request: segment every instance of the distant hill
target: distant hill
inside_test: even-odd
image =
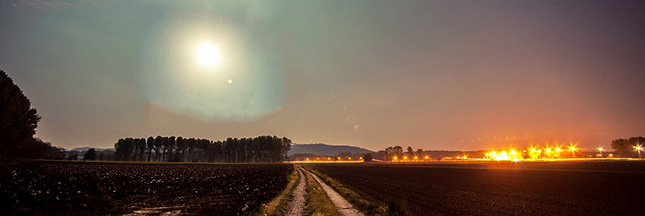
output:
[[[102,148],[86,147],[79,147],[77,148],[71,149],[70,151],[84,152],[90,150],[88,149],[94,148],[95,150],[95,151],[99,152],[108,150],[111,151],[115,151],[115,149],[113,148]]]
[[[342,152],[363,153],[375,153],[371,151],[364,148],[352,146],[342,145],[315,144],[295,144],[291,146],[291,150],[289,151],[288,155],[309,153],[317,155],[324,155],[331,156]]]

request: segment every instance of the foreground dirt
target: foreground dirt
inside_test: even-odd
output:
[[[408,212],[414,215],[642,215],[643,196],[645,192],[645,162],[567,162],[563,163],[493,163],[410,165],[398,164],[381,165],[369,164],[310,164],[306,165],[322,172],[339,181],[371,201],[385,205],[389,202],[402,202]]]
[[[305,201],[305,196],[306,192],[305,189],[306,183],[306,179],[301,170],[301,168],[297,167],[296,168],[298,169],[296,169],[299,174],[299,180],[296,187],[293,192],[292,195],[290,203],[287,206],[287,211],[286,215],[291,216],[299,216],[304,215],[304,209],[306,204]]]
[[[247,214],[270,200],[283,190],[287,183],[285,176],[292,171],[291,165],[156,165],[60,163],[24,163],[0,166],[0,215],[48,215],[57,214],[70,215],[125,214],[158,214],[162,213],[181,214],[203,214],[234,215]]]

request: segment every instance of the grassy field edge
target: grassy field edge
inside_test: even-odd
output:
[[[267,204],[263,205],[261,209],[254,215],[261,216],[272,216],[283,215],[287,204],[288,199],[291,195],[295,189],[300,179],[298,172],[294,165],[294,169],[291,174],[287,176],[288,183],[285,189],[279,195],[269,202]]]

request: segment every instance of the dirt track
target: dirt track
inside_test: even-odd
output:
[[[292,198],[291,201],[288,206],[287,209],[288,210],[286,215],[291,216],[300,216],[304,214],[304,210],[306,202],[305,197],[306,192],[305,189],[306,183],[306,179],[303,173],[299,167],[296,168],[297,172],[298,171],[300,178],[298,183],[292,194]]]
[[[401,200],[410,213],[420,215],[549,215],[642,215],[642,196],[645,191],[645,162],[636,163],[618,162],[571,163],[523,164],[458,164],[408,165],[314,164],[308,165],[338,180],[370,201],[384,204],[389,200]]]

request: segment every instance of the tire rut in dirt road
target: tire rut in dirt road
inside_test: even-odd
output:
[[[352,206],[348,201],[339,194],[323,181],[316,175],[306,170],[303,170],[312,176],[320,185],[323,189],[329,198],[336,207],[339,213],[344,216],[364,216],[364,214],[359,211]]]
[[[305,190],[306,180],[304,175],[299,166],[295,166],[299,174],[300,178],[297,185],[292,194],[292,199],[290,203],[289,203],[287,207],[287,211],[286,215],[291,216],[300,216],[304,215],[305,199]]]

